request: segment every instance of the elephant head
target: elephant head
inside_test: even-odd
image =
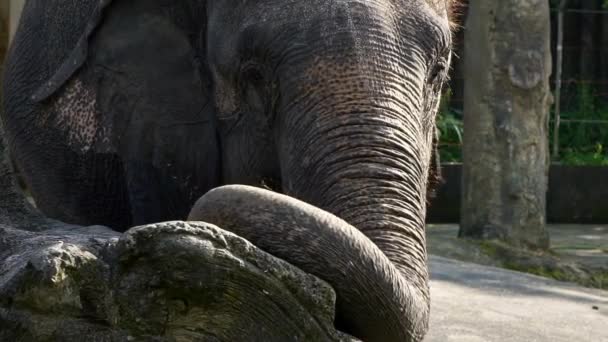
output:
[[[304,202],[312,226],[287,232],[285,227],[274,227],[283,234],[296,234],[295,240],[271,238],[262,231],[242,235],[283,258],[329,281],[338,290],[338,325],[358,337],[370,340],[420,340],[428,326],[429,298],[425,227],[426,197],[429,176],[435,168],[435,116],[451,57],[450,0],[218,0],[174,2],[164,0],[123,2],[108,0],[86,0],[87,11],[78,11],[83,35],[65,34],[58,39],[72,50],[36,52],[23,42],[27,34],[44,32],[46,26],[32,13],[40,7],[61,17],[61,6],[49,1],[29,1],[9,62],[7,77],[7,112],[22,110],[21,118],[39,110],[44,124],[58,116],[63,131],[81,126],[64,124],[75,118],[70,109],[83,94],[88,100],[86,135],[66,134],[68,144],[82,140],[90,144],[72,153],[74,160],[32,190],[35,196],[46,197],[46,207],[66,204],[52,196],[42,196],[49,183],[55,192],[67,189],[64,173],[82,160],[100,161],[101,152],[113,157],[106,162],[118,176],[126,167],[127,181],[117,182],[115,188],[128,187],[129,208],[145,214],[163,213],[163,195],[173,186],[196,187],[195,195],[221,184],[263,184]],[[30,147],[12,148],[26,173],[34,167],[52,169],[57,158],[35,158],[48,139],[46,126],[35,141],[21,136],[16,114],[4,118],[11,143]],[[331,255],[368,269],[358,270],[358,287],[335,277],[325,263],[332,263]],[[192,211],[191,219],[215,220],[209,202],[225,203],[211,191]],[[271,203],[292,207],[305,206],[290,199],[237,190],[238,195],[253,201],[269,196]],[[303,252],[285,250],[307,234],[322,234],[315,247],[301,246]],[[155,193],[142,195],[155,180],[177,179]],[[311,265],[308,251],[333,250],[317,265]],[[172,205],[187,213],[193,194],[181,201],[171,198]],[[144,217],[135,223],[178,218],[159,214]],[[153,158],[154,177],[140,176]],[[155,146],[147,137],[156,132],[165,143]],[[23,105],[19,93],[33,93],[30,104]],[[43,63],[28,63],[17,58],[20,54]],[[94,191],[106,188],[90,180]],[[85,216],[104,212],[86,209]],[[83,211],[82,200],[72,211]],[[40,85],[38,80],[48,74],[48,81]],[[78,177],[90,177],[90,172],[79,172]],[[80,199],[93,197],[83,190]],[[54,20],[55,29],[65,23]],[[159,206],[146,206],[160,199]],[[188,155],[174,158],[186,149]],[[187,148],[178,147],[187,140]]]
[[[440,92],[450,62],[451,36],[446,2],[383,0],[379,1],[287,1],[278,6],[274,1],[210,1],[207,43],[210,69],[214,80],[214,92],[223,146],[224,178],[227,183],[254,184],[265,178],[277,190],[327,211],[344,220],[324,219],[306,236],[307,226],[285,229],[266,222],[266,233],[250,232],[237,228],[248,223],[235,219],[241,209],[229,210],[237,204],[217,194],[209,194],[195,205],[191,219],[206,219],[232,229],[271,252],[329,281],[338,291],[338,326],[366,340],[419,340],[426,330],[429,310],[427,259],[424,231],[428,177],[434,167],[435,119]],[[340,262],[331,259],[330,255],[351,260],[364,269],[357,275],[360,286],[340,280]],[[291,217],[282,208],[298,204],[273,198],[263,212],[275,212],[274,217]],[[265,196],[252,190],[228,189],[227,197],[244,197],[259,205]],[[299,245],[296,241],[310,241],[319,248]],[[366,299],[367,307],[356,301],[357,293]],[[316,267],[305,261],[311,259],[328,266]],[[392,304],[378,299],[383,296],[391,298]],[[298,221],[284,218],[285,226]],[[380,270],[375,276],[370,275],[374,267]],[[255,211],[243,215],[251,220]],[[283,237],[273,242],[269,235]],[[353,233],[354,226],[363,234]]]
[[[271,1],[254,2],[210,1],[208,11],[207,53],[222,146],[223,178],[225,183],[257,183],[262,179],[270,180],[270,185],[280,186],[286,193],[337,213],[346,214],[339,207],[354,208],[352,202],[335,199],[344,194],[339,188],[352,180],[367,188],[386,181],[403,180],[399,183],[381,183],[399,190],[419,197],[425,193],[428,171],[433,162],[434,118],[438,104],[439,92],[449,65],[451,43],[446,1],[423,1],[387,0],[372,4],[359,1],[294,1],[278,5]],[[417,214],[420,205],[408,203]]]

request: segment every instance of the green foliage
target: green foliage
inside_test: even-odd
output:
[[[561,159],[562,162],[567,165],[587,165],[604,166],[608,166],[608,156],[603,151],[603,146],[599,143],[595,152],[578,152],[570,148],[566,150]]]
[[[569,165],[587,165],[608,166],[608,104],[601,102],[599,97],[595,95],[595,90],[588,85],[584,84],[577,87],[575,100],[571,106],[567,106],[561,114],[562,122],[560,128],[560,159],[554,161]],[[463,125],[460,113],[448,108],[452,94],[449,88],[443,95],[436,123],[440,133],[440,154],[442,162],[462,162],[462,155],[461,151],[463,136]],[[551,124],[549,141],[553,140],[553,124]]]
[[[608,152],[605,147],[608,147],[608,106],[600,102],[593,88],[588,85],[583,84],[578,87],[575,105],[568,108],[561,114],[561,118],[564,120],[560,126],[559,141],[560,139],[560,155],[561,159],[559,161],[567,165],[608,165]],[[553,125],[551,125],[551,140],[553,132]]]
[[[449,88],[443,95],[436,122],[440,136],[440,141],[439,146],[441,162],[460,162],[462,159],[461,149],[463,136],[463,125],[462,120],[457,117],[457,113],[450,109],[449,105],[452,93]]]

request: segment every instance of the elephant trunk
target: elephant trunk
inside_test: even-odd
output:
[[[283,190],[287,194],[305,201],[330,212],[356,227],[378,246],[404,275],[426,292],[427,275],[424,224],[426,205],[424,192],[428,167],[424,161],[429,159],[428,153],[421,151],[411,139],[423,144],[422,137],[408,137],[404,130],[396,127],[389,128],[388,118],[383,118],[378,114],[349,114],[347,118],[341,119],[335,114],[332,120],[339,121],[336,127],[320,126],[317,130],[318,136],[310,136],[311,145],[299,147],[296,141],[290,144],[297,150],[287,153],[294,157],[283,170]]]
[[[425,193],[429,154],[418,146],[424,144],[423,137],[408,136],[404,127],[393,124],[386,113],[355,114],[350,113],[340,120],[340,115],[334,114],[332,121],[339,121],[335,127],[320,126],[310,134],[310,145],[299,146],[297,134],[292,134],[294,142],[282,145],[293,146],[295,151],[285,153],[294,157],[283,169],[283,190],[287,194],[305,201],[330,212],[343,219],[360,230],[381,249],[402,273],[426,292],[427,272],[424,226],[426,205]]]
[[[283,192],[335,214],[360,230],[381,249],[402,273],[426,292],[427,275],[424,225],[426,208],[426,193],[432,146],[432,130],[425,126],[425,110],[422,99],[422,80],[398,76],[388,69],[391,58],[378,58],[373,65],[365,65],[365,69],[374,69],[373,75],[357,75],[347,79],[341,79],[342,83],[318,80],[322,85],[305,93],[313,99],[297,100],[289,110],[297,113],[284,115],[280,137]]]
[[[308,78],[309,85],[297,92],[309,98],[294,98],[281,125],[282,135],[279,139],[283,192],[336,215],[358,229],[381,250],[397,269],[403,281],[414,289],[423,310],[418,312],[423,325],[428,324],[429,303],[428,276],[425,234],[426,193],[432,148],[432,120],[427,115],[423,99],[423,80],[407,76],[417,74],[395,71],[392,56],[384,56],[368,64],[352,63],[358,70],[340,65],[315,65],[316,74]],[[301,79],[294,84],[301,84]]]

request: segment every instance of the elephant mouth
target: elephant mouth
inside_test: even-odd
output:
[[[282,183],[280,179],[276,177],[263,177],[260,181],[258,185],[258,187],[279,193],[283,193]]]

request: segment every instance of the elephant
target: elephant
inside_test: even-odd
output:
[[[130,0],[28,0],[5,64],[3,123],[11,153],[39,209],[48,217],[80,225],[103,224],[119,231],[149,223],[185,219],[206,221],[241,235],[263,249],[328,282],[338,293],[336,327],[366,341],[420,341],[427,332],[430,302],[425,235],[426,191],[438,171],[435,117],[451,60],[451,0]]]

